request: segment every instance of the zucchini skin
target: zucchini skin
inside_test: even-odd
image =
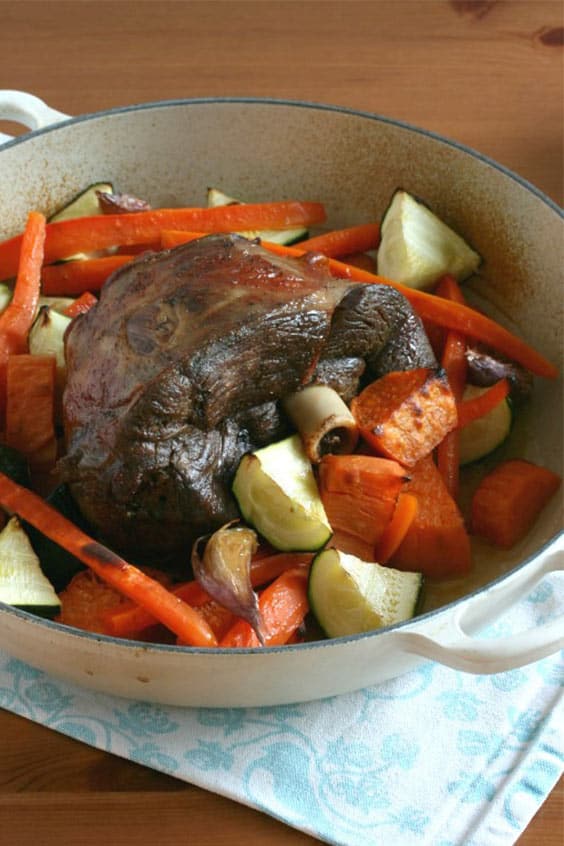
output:
[[[362,561],[354,556],[345,554],[334,547],[330,547],[318,553],[314,558],[310,569],[308,587],[308,598],[311,612],[323,634],[329,639],[377,631],[415,617],[422,609],[425,579],[421,573],[394,570],[374,562]],[[352,592],[347,588],[344,594],[348,597],[343,605],[339,600],[342,595],[339,585],[341,578],[339,567],[343,558],[349,560],[349,567],[376,568],[384,578],[383,592],[377,593],[364,592],[361,580],[356,595],[358,616],[351,602]],[[390,600],[386,594],[390,590],[394,591],[396,600],[391,609],[385,605]],[[369,608],[374,618],[371,625],[366,624],[366,608]],[[345,563],[344,572],[348,569]]]

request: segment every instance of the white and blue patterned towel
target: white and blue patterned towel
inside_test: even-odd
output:
[[[564,768],[564,710],[562,706],[564,663],[559,654],[525,668],[492,676],[468,676],[428,662],[401,678],[351,694],[312,703],[257,709],[181,709],[124,700],[64,684],[0,652],[0,706],[89,744],[201,786],[265,812],[328,843],[349,846],[499,846],[513,844],[556,783]],[[542,582],[530,596],[487,632],[488,636],[503,635],[541,623],[564,606],[564,587],[555,576]]]

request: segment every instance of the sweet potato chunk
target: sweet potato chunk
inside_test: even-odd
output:
[[[462,576],[470,570],[472,563],[470,541],[462,516],[455,502],[450,495],[440,473],[431,457],[427,457],[416,464],[410,472],[411,478],[403,490],[417,497],[418,511],[401,544],[389,561],[390,565],[398,569],[418,571],[429,577],[441,578]]]
[[[391,372],[367,386],[352,402],[351,409],[365,440],[380,454],[397,461],[407,467],[411,467],[430,453],[457,424],[456,402],[445,374],[425,368],[418,368],[413,370]]]
[[[524,460],[514,459],[502,463],[483,479],[476,490],[473,498],[471,519],[473,532],[498,547],[508,549],[512,547],[528,533],[541,511],[559,487],[561,480],[559,476],[548,469]]]

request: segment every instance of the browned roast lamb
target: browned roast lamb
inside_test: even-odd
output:
[[[63,396],[67,453],[61,468],[83,513],[104,540],[125,553],[162,559],[179,554],[186,555],[194,538],[221,525],[238,514],[229,486],[242,454],[284,434],[286,425],[277,400],[310,381],[330,384],[348,400],[356,391],[363,376],[373,378],[391,370],[436,365],[425,332],[404,297],[388,286],[358,284],[332,278],[322,257],[309,256],[298,260],[277,257],[256,243],[234,235],[212,235],[163,253],[145,255],[117,272],[105,285],[98,304],[72,324],[66,339],[68,382]]]

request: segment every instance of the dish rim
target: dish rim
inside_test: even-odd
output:
[[[543,202],[560,217],[564,219],[564,209],[532,183],[509,168],[472,147],[436,132],[405,121],[376,113],[344,106],[297,99],[237,96],[211,97],[177,98],[120,106],[74,116],[66,116],[61,120],[35,130],[31,130],[0,145],[0,152],[26,142],[41,135],[73,125],[103,117],[161,108],[180,107],[195,105],[215,105],[219,104],[234,105],[266,105],[278,107],[292,107],[344,114],[390,125],[424,136],[462,152],[492,167],[516,182]]]
[[[47,133],[99,118],[162,108],[177,108],[189,106],[226,105],[253,105],[310,109],[317,111],[343,114],[393,126],[431,139],[465,154],[498,171],[532,194],[564,220],[564,209],[531,182],[497,161],[469,146],[440,134],[402,120],[371,112],[348,107],[298,99],[233,96],[210,97],[168,99],[121,106],[64,118],[39,129],[31,130],[0,145],[0,153]],[[134,640],[90,632],[50,620],[0,602],[0,612],[65,635],[83,638],[103,644],[108,643],[130,649],[169,653],[207,655],[212,656],[237,654],[242,655],[285,653],[356,643],[385,633],[401,630],[453,610],[483,593],[487,592],[529,564],[546,550],[564,531],[560,530],[546,540],[540,548],[504,573],[467,594],[410,619],[375,630],[347,636],[272,647],[251,648],[191,647]]]

